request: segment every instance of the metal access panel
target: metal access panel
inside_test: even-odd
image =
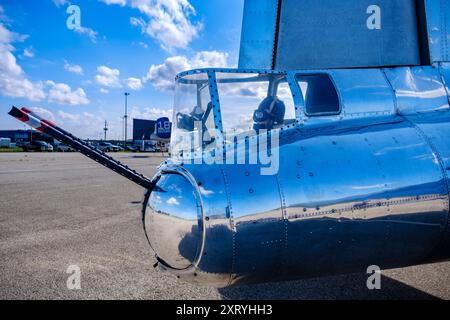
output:
[[[420,65],[420,50],[416,14],[416,5],[414,0],[296,0],[282,0],[275,64],[275,69],[292,69],[370,67],[413,65]]]

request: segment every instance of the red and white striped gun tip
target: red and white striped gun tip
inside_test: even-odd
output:
[[[8,113],[12,116],[41,132],[44,132],[46,127],[47,127],[51,126],[47,120],[40,120],[37,115],[36,117],[33,113],[28,113],[22,110],[15,107],[12,107],[11,111]]]
[[[31,115],[45,123],[47,125],[52,127],[56,127],[58,125],[54,122],[49,120],[44,119],[41,117],[36,113],[32,110],[26,107],[22,107],[21,110],[28,115]]]

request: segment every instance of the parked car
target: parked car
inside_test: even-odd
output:
[[[0,148],[10,148],[11,146],[11,139],[9,138],[0,138]]]
[[[156,151],[156,146],[148,145],[147,145],[143,147],[145,148],[143,150],[141,147],[141,151],[144,152],[156,152],[157,150]]]
[[[157,151],[157,147],[156,143],[155,143],[151,141],[145,141],[140,145],[139,150],[142,152],[155,152]]]
[[[64,144],[59,144],[54,147],[56,147],[56,151],[61,152],[72,152],[75,150],[73,149],[69,146]]]
[[[24,145],[30,142],[28,141],[16,141],[16,147],[21,148],[23,148]]]
[[[124,149],[122,147],[115,145],[111,144],[112,146],[112,151],[116,152],[119,151],[123,151]]]
[[[137,146],[127,146],[124,148],[128,151],[136,152],[140,150],[139,149]]]
[[[32,151],[45,151],[52,152],[53,150],[53,146],[43,141],[39,141],[33,140],[33,141],[26,143],[22,146],[22,148],[25,152]]]
[[[110,143],[104,142],[100,142],[96,147],[102,151],[107,152],[111,152],[111,151],[115,152],[119,151],[119,147]]]

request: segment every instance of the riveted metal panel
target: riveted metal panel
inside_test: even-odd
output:
[[[317,117],[309,117],[306,121],[311,124],[342,120],[348,118],[358,118],[390,115],[396,113],[395,98],[392,89],[384,73],[381,69],[332,69],[322,70],[294,70],[288,72],[289,76],[295,83],[293,90],[296,106],[299,114],[298,118],[304,118],[308,116],[304,113],[304,103],[301,92],[302,88],[296,83],[296,76],[300,75],[325,74],[329,75],[336,89],[341,104],[339,113],[335,115],[328,115]]]
[[[308,69],[387,66],[420,65],[420,52],[415,5],[415,0],[380,0],[376,1],[368,0],[320,0],[282,0],[275,68],[283,70],[296,69]],[[381,22],[378,29],[371,26],[371,17],[374,13],[373,4],[379,8]]]
[[[439,69],[444,85],[446,89],[449,100],[450,102],[450,63],[444,62],[440,64]]]
[[[242,28],[240,49],[239,58],[239,68],[273,69],[273,57],[274,53],[277,21],[277,16],[278,0],[246,0],[244,6],[244,12]]]
[[[449,109],[448,97],[438,69],[431,66],[423,67],[407,67],[387,69],[385,71],[387,77],[395,93],[396,99],[397,109],[400,114],[411,114],[436,110]]]
[[[333,79],[340,97],[342,105],[342,115],[345,117],[356,117],[385,115],[395,113],[395,108],[393,92],[383,72],[379,69],[354,69],[352,70],[332,70],[329,72]]]
[[[230,222],[229,196],[227,190],[226,182],[221,170],[214,166],[203,164],[188,164],[184,166],[192,175],[196,179],[203,202],[205,219],[204,223],[205,229],[205,244],[203,256],[198,266],[198,270],[196,275],[192,274],[181,275],[181,280],[188,280],[192,282],[207,282],[220,287],[228,285],[231,281],[231,277],[233,258],[233,244],[234,232],[231,227]]]
[[[276,176],[270,175],[261,175],[260,165],[225,165],[223,170],[230,195],[232,210],[231,214],[233,218],[231,223],[235,233],[233,272],[235,276],[235,281],[252,281],[249,279],[271,279],[276,278],[285,243],[285,227],[279,190],[277,184]]]
[[[428,254],[439,241],[441,232],[446,224],[446,190],[443,183],[441,169],[434,159],[432,151],[427,143],[409,123],[392,117],[393,123],[380,124],[378,120],[357,128],[356,123],[335,125],[312,133],[306,126],[295,142],[283,145],[281,155],[288,154],[280,165],[279,179],[281,183],[289,223],[287,229],[288,239],[287,254],[284,258],[285,272],[292,275],[330,274],[339,273],[343,270],[364,271],[368,265],[375,264],[385,267],[399,265],[406,261],[414,261]]]
[[[426,140],[432,149],[435,162],[440,166],[447,194],[446,201],[446,209],[448,213],[447,220],[447,226],[443,235],[441,242],[431,256],[440,257],[450,254],[450,207],[449,203],[450,199],[450,134],[450,110],[444,110],[442,111],[432,112],[411,116],[407,116],[408,120],[412,122],[421,136]]]
[[[376,264],[383,268],[398,267],[448,258],[450,254],[449,219],[449,177],[450,148],[448,143],[450,115],[450,109],[436,107],[444,100],[447,105],[447,96],[438,67],[384,69],[382,70],[308,70],[300,73],[330,73],[347,108],[357,110],[364,107],[364,100],[378,102],[366,103],[369,110],[384,110],[377,116],[344,117],[323,122],[305,121],[293,126],[270,131],[280,135],[279,143],[270,151],[278,169],[273,175],[262,175],[262,164],[234,164],[227,162],[236,155],[228,155],[226,164],[184,164],[180,169],[190,178],[191,186],[200,197],[198,202],[203,220],[199,222],[205,233],[202,249],[207,255],[202,255],[188,271],[171,270],[182,278],[198,283],[208,283],[220,286],[237,283],[269,281],[364,271],[368,265]],[[168,193],[161,197],[175,205],[179,192],[173,188],[166,188]],[[183,73],[188,76],[197,72],[235,72],[230,69],[206,69]],[[165,212],[174,216],[181,211],[172,207]],[[297,84],[290,82],[295,97],[299,95]],[[298,96],[295,107],[302,107],[302,100]],[[292,82],[295,75],[291,70],[287,76]],[[259,139],[253,136],[248,138],[249,144]],[[246,146],[239,143],[236,147],[237,152]],[[185,241],[180,241],[180,246],[171,246],[181,250]],[[392,112],[394,103],[399,114]],[[211,85],[215,77],[210,77]]]
[[[426,14],[428,35],[428,39],[430,54],[430,59],[432,63],[436,62],[449,61],[450,55],[450,0],[426,0]]]
[[[450,110],[445,110],[413,116],[408,117],[418,128],[428,140],[434,149],[436,160],[440,162],[444,176],[445,176],[447,180],[450,175]]]

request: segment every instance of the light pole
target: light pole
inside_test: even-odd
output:
[[[127,92],[124,93],[125,97],[125,107],[124,124],[124,128],[125,126],[124,133],[124,146],[126,146],[127,138],[127,117],[128,119],[127,110],[127,104],[128,96],[131,94]]]

